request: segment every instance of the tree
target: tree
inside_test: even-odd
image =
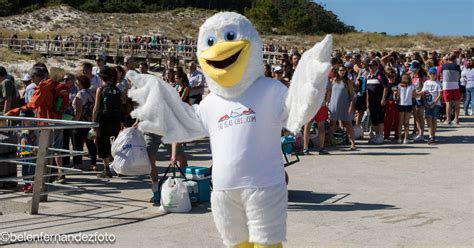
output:
[[[272,0],[257,0],[255,8],[245,8],[245,15],[251,20],[252,20],[257,29],[263,32],[271,32],[273,27],[279,26],[280,22],[278,18],[278,10],[274,4]]]
[[[0,0],[0,7],[1,5],[0,12],[0,16],[7,16],[18,12],[19,8],[19,0]]]

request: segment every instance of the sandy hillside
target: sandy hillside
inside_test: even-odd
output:
[[[48,34],[54,34],[58,33],[72,35],[94,33],[108,34],[113,36],[126,35],[135,35],[154,34],[176,38],[193,37],[197,35],[197,31],[199,27],[213,12],[209,11],[183,9],[179,11],[166,11],[155,13],[135,14],[107,13],[95,13],[91,14],[77,10],[67,6],[59,6],[57,7],[47,8],[26,14],[0,18],[0,31],[5,34],[10,34],[16,32],[26,34],[31,33],[36,37]]]
[[[44,37],[48,34],[52,36],[59,33],[65,35],[96,34],[106,34],[111,36],[111,40],[116,40],[119,36],[132,35],[150,35],[154,34],[174,38],[197,38],[199,26],[210,16],[215,12],[207,10],[191,9],[183,9],[153,13],[133,14],[111,13],[95,13],[91,14],[77,10],[67,6],[59,6],[57,7],[45,8],[34,12],[21,15],[0,18],[0,33],[3,37],[7,37],[14,33],[19,33],[21,37],[26,37],[27,33],[32,33],[34,37]],[[448,37],[441,37],[428,34],[422,34],[406,36],[390,36],[373,33],[351,33],[344,35],[335,35],[335,47],[347,49],[374,50],[399,50],[403,51],[416,50],[429,50],[448,51],[458,47],[465,48],[474,47],[474,36]],[[306,35],[268,35],[263,37],[265,42],[277,44],[288,47],[307,48],[324,37],[315,35],[310,36]]]

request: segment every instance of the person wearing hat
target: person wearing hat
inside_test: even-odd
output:
[[[104,169],[103,173],[96,175],[100,178],[111,178],[112,176],[109,165],[109,159],[111,156],[111,148],[110,137],[117,137],[118,133],[120,132],[122,116],[120,105],[121,106],[121,90],[116,86],[117,82],[117,71],[109,66],[104,66],[99,73],[100,78],[104,82],[102,86],[97,89],[94,107],[91,121],[99,123],[99,127],[97,130],[97,138],[98,156],[104,161]]]
[[[101,69],[103,69],[106,64],[107,56],[104,54],[99,54],[101,55],[97,55],[95,60],[96,62],[96,66],[93,67],[93,71],[92,72],[94,75],[98,75],[99,74]]]
[[[273,77],[274,79],[279,81],[285,85],[285,86],[289,87],[289,82],[284,79],[283,76],[283,68],[279,65],[275,67],[273,71]]]
[[[388,91],[388,81],[384,73],[382,68],[379,66],[379,62],[374,58],[369,64],[369,72],[367,76],[367,105],[369,109],[370,113],[370,119],[372,124],[374,128],[375,134],[371,135],[371,140],[370,138],[369,143],[376,144],[382,144],[384,141],[383,133],[384,129],[384,124],[385,114],[384,110],[386,102]]]
[[[442,90],[441,86],[437,80],[437,68],[432,66],[429,70],[429,80],[424,82],[423,87],[421,91],[424,94],[426,106],[425,111],[425,116],[428,127],[429,133],[429,137],[428,144],[434,144],[436,140],[435,141],[435,137],[437,126],[437,119],[439,115],[441,107],[440,99]]]
[[[30,102],[33,95],[37,86],[34,82],[33,83],[31,77],[29,74],[25,74],[22,80],[23,83],[25,87],[24,97],[25,103],[26,104]]]

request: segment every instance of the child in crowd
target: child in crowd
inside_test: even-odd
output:
[[[398,86],[394,93],[397,100],[398,100],[399,122],[399,129],[398,133],[400,134],[398,141],[398,143],[402,143],[402,137],[401,132],[403,124],[404,126],[404,136],[403,143],[408,145],[409,127],[409,122],[412,110],[413,110],[413,102],[415,87],[412,83],[411,77],[407,74],[402,76],[401,82]]]
[[[19,144],[25,146],[33,146],[37,145],[37,136],[35,131],[29,130],[22,130],[20,133],[20,139]],[[18,147],[18,158],[26,158],[35,156],[36,152],[35,148],[29,147]],[[31,165],[22,165],[22,175],[23,177],[27,176],[31,176],[35,174],[35,166]],[[36,116],[33,111],[28,109],[25,109],[20,112],[20,117],[30,117],[32,118]],[[33,189],[33,185],[29,183],[25,183],[24,187],[22,189],[23,192],[28,193],[32,193]],[[21,122],[23,126],[33,126],[35,123],[32,121],[26,121]],[[24,162],[35,163],[34,159],[29,160],[21,160]],[[25,180],[31,181],[34,179],[32,178],[28,178]]]
[[[440,112],[441,106],[440,100],[442,91],[440,83],[437,80],[437,68],[432,66],[429,70],[429,80],[425,82],[421,91],[424,94],[426,107],[425,108],[425,117],[428,125],[429,131],[429,137],[428,144],[435,144],[435,135],[437,127],[437,119]]]

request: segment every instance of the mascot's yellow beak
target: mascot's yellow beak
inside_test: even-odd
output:
[[[250,42],[247,40],[240,40],[236,41],[228,41],[217,43],[201,53],[199,58],[199,62],[203,70],[215,81],[223,87],[230,88],[236,85],[241,81],[245,72],[251,52]]]

